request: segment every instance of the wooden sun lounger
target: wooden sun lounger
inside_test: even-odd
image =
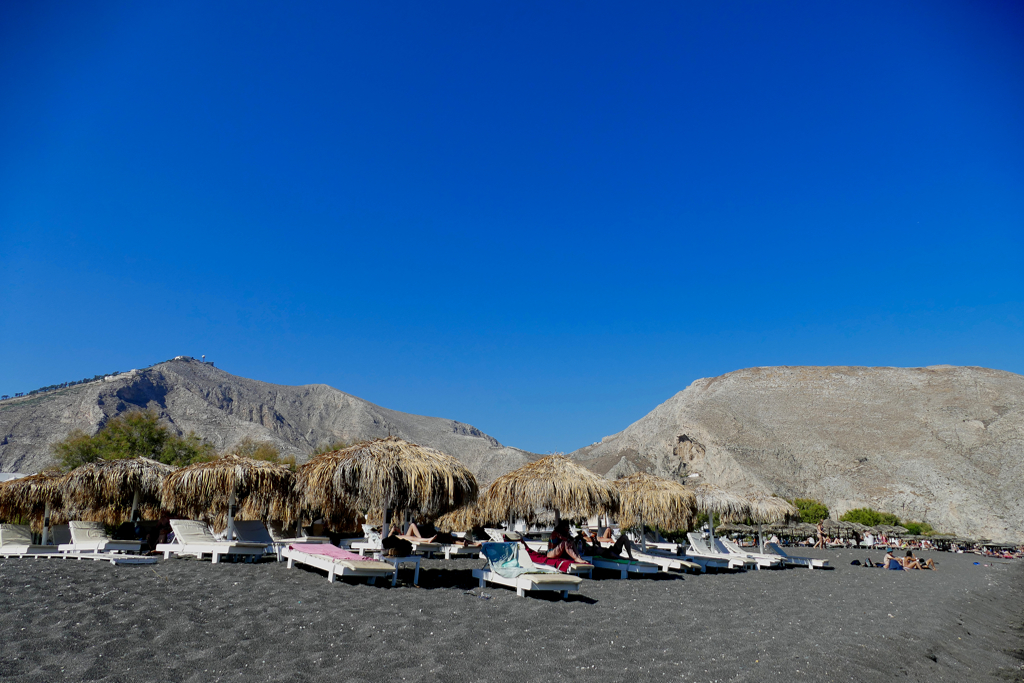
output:
[[[481,588],[490,583],[515,588],[517,595],[524,598],[527,591],[553,591],[561,593],[562,599],[567,598],[570,591],[578,592],[582,583],[580,577],[558,572],[550,572],[536,567],[528,555],[523,552],[518,543],[510,543],[515,549],[517,560],[521,568],[529,571],[514,577],[505,577],[492,570],[489,561],[487,567],[473,570],[473,576],[478,579]],[[531,569],[536,573],[531,573]]]
[[[377,578],[392,576],[394,585],[397,574],[397,568],[390,563],[374,560],[364,560],[342,559],[306,552],[296,545],[290,545],[282,550],[283,557],[287,559],[287,568],[293,568],[296,563],[308,565],[328,572],[328,581],[333,583],[336,577],[349,578],[367,578],[369,584],[374,584]]]
[[[157,544],[156,550],[164,554],[164,559],[169,559],[171,554],[184,555],[193,555],[200,559],[207,554],[211,555],[213,564],[218,564],[220,556],[242,556],[249,561],[253,561],[266,552],[266,544],[235,541],[217,541],[206,523],[192,520],[171,520],[171,525],[175,536],[174,543]]]

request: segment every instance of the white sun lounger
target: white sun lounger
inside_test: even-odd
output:
[[[297,544],[329,544],[331,540],[327,537],[304,537],[284,539],[275,539],[263,522],[256,520],[241,521],[237,520],[234,522],[235,532],[238,540],[243,542],[264,544],[268,551],[276,555],[278,562],[283,560],[283,549],[290,545]]]
[[[749,558],[757,561],[758,569],[765,568],[782,568],[784,565],[782,557],[775,555],[762,554],[758,552],[745,550],[729,539],[723,538],[715,538],[717,549],[721,552],[726,552],[730,554]]]
[[[372,529],[366,529],[364,524],[364,531],[366,535],[366,540],[351,542],[347,545],[361,555],[368,553],[379,553],[383,551],[382,539],[379,532]],[[436,552],[441,552],[442,546],[441,544],[430,542],[419,542],[409,541],[412,545],[414,554],[424,554],[430,556]]]
[[[764,548],[768,551],[779,556],[787,566],[802,567],[806,567],[810,569],[816,569],[831,568],[829,564],[828,560],[822,559],[790,556],[780,547],[774,543],[766,543]]]
[[[33,538],[29,525],[0,524],[0,557],[33,557],[58,554],[58,546],[33,544]]]
[[[689,543],[686,553],[687,559],[693,558],[695,562],[708,561],[725,562],[728,569],[738,569],[757,568],[757,562],[752,559],[733,554],[717,551],[713,551],[699,534],[691,532],[687,536]],[[715,566],[709,563],[705,566]]]
[[[633,557],[640,561],[657,565],[663,571],[703,572],[706,569],[698,563],[693,562],[686,559],[682,556],[649,548],[646,552],[640,551],[634,547],[633,550]],[[621,556],[626,557],[625,550]]]
[[[141,550],[141,541],[122,541],[112,540],[106,532],[104,525],[100,522],[70,521],[69,526],[71,538],[71,543],[58,545],[60,552],[65,553],[136,553]]]
[[[369,584],[374,584],[377,578],[391,576],[394,582],[397,572],[396,567],[386,562],[365,559],[359,560],[343,555],[346,551],[330,545],[330,549],[320,548],[303,548],[302,545],[323,545],[321,544],[291,544],[282,550],[283,557],[287,559],[287,568],[293,568],[296,563],[311,566],[328,572],[328,580],[333,583],[336,577],[349,578],[367,578]],[[329,554],[308,552],[312,549],[323,551]]]
[[[526,591],[554,591],[560,593],[565,599],[570,591],[579,591],[582,580],[577,576],[561,573],[551,568],[537,567],[517,543],[503,543],[501,544],[484,544],[485,546],[494,545],[503,545],[512,546],[519,568],[527,571],[511,578],[497,573],[489,560],[487,568],[473,569],[473,576],[478,579],[481,588],[490,583],[514,588],[520,597],[525,597]]]
[[[595,567],[619,573],[619,579],[626,579],[630,574],[639,576],[656,574],[660,571],[660,567],[656,564],[643,561],[633,560],[632,561],[625,557],[621,559],[612,559],[600,556],[584,556],[584,559]],[[634,558],[638,554],[634,551]]]
[[[193,555],[200,559],[207,554],[211,555],[213,564],[218,564],[220,556],[242,556],[249,560],[254,560],[266,552],[266,543],[250,543],[238,541],[216,541],[207,523],[191,520],[171,520],[171,526],[175,537],[173,543],[158,544],[156,550],[164,554],[164,559],[169,559],[171,554],[184,555]]]

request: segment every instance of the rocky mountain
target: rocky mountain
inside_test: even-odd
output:
[[[697,381],[624,430],[571,454],[594,471],[612,477],[639,470],[697,481],[705,480],[736,490],[764,489],[785,497],[809,497],[823,500],[836,516],[851,508],[868,507],[897,514],[903,520],[926,521],[938,529],[975,538],[1024,542],[1024,375],[975,367],[934,366],[925,368],[811,367],[771,367],[747,369]]]
[[[51,462],[50,445],[77,428],[94,434],[109,418],[140,407],[154,409],[178,434],[193,431],[224,450],[246,437],[274,443],[283,453],[296,455],[301,463],[321,444],[382,437],[390,434],[444,451],[462,460],[483,483],[540,456],[506,446],[474,427],[454,420],[414,415],[387,409],[325,385],[284,386],[238,377],[191,358],[182,357],[151,367],[49,392],[0,402],[0,471],[36,472]]]

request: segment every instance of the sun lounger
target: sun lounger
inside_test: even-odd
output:
[[[781,557],[773,554],[763,554],[753,551],[748,551],[743,549],[734,542],[725,538],[715,538],[716,548],[721,552],[748,558],[757,561],[757,569],[766,568],[782,568],[784,564]]]
[[[26,525],[6,524],[0,524],[0,557],[32,557],[57,554],[59,549],[55,546],[34,544],[30,527]]]
[[[113,541],[107,533],[103,524],[99,522],[69,521],[69,528],[72,542],[58,545],[60,552],[81,554],[88,553],[138,553],[141,549],[141,541]]]
[[[639,561],[657,565],[661,571],[666,571],[702,572],[706,569],[698,563],[690,561],[679,555],[653,549],[648,549],[646,553],[633,548],[633,557]],[[622,555],[625,556],[625,550]]]
[[[728,569],[744,569],[757,567],[757,562],[752,559],[733,554],[712,550],[699,534],[691,532],[687,536],[689,543],[686,553],[687,560],[691,558],[696,562],[701,563],[701,560],[708,561],[715,561],[715,565],[724,561]],[[706,568],[714,565],[705,564]]]
[[[601,556],[584,556],[584,559],[594,566],[594,567],[619,573],[619,579],[625,579],[631,574],[639,576],[656,574],[661,570],[657,564],[625,558],[609,558]]]
[[[275,539],[263,522],[257,520],[241,521],[234,521],[236,539],[243,542],[264,544],[269,552],[274,553],[280,562],[283,558],[283,549],[290,545],[309,544],[330,544],[330,539],[326,537],[304,537],[284,539]]]
[[[296,563],[308,565],[328,572],[328,582],[334,582],[336,577],[349,578],[367,578],[369,583],[373,585],[378,577],[386,578],[392,575],[393,583],[397,573],[396,567],[386,562],[366,559],[360,556],[329,544],[290,544],[282,550],[283,557],[287,559],[287,568],[293,568]]]
[[[213,564],[218,563],[221,556],[243,557],[247,561],[254,561],[266,552],[266,543],[250,543],[238,541],[216,541],[207,523],[190,520],[171,520],[171,525],[174,535],[174,543],[157,544],[156,550],[164,554],[164,559],[169,559],[171,554],[184,555],[193,555],[200,559],[207,554],[211,555]]]
[[[561,593],[563,598],[567,597],[569,591],[578,591],[583,581],[579,577],[562,573],[549,567],[537,567],[530,559],[528,554],[519,543],[483,543],[482,550],[488,560],[487,568],[473,569],[473,576],[478,579],[481,588],[490,583],[515,588],[518,596],[524,597],[527,591],[553,591]]]
[[[365,530],[366,535],[366,539],[362,541],[357,541],[349,543],[350,548],[357,551],[361,555],[368,553],[378,553],[383,551],[383,542],[379,533],[373,529]],[[424,554],[429,557],[436,552],[441,552],[442,547],[440,543],[408,541],[412,544],[414,554]]]
[[[823,559],[790,556],[780,547],[774,543],[765,543],[765,550],[779,556],[787,566],[804,567],[811,569],[820,568],[831,568],[828,561]]]

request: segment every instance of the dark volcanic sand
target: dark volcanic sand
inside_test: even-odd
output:
[[[321,572],[269,562],[253,565],[174,559],[151,566],[126,567],[76,560],[0,560],[0,679],[15,681],[542,681],[581,680],[774,681],[889,681],[896,679],[963,682],[1024,680],[1021,625],[1024,608],[1024,563],[993,561],[970,555],[933,554],[940,571],[895,572],[849,566],[862,552],[808,551],[833,562],[835,571],[784,570],[621,581],[602,578],[584,583],[582,593],[564,601],[543,597],[519,598],[505,587],[478,588],[469,573],[481,560],[424,561],[420,588],[400,584],[396,589],[343,582],[329,584]]]

